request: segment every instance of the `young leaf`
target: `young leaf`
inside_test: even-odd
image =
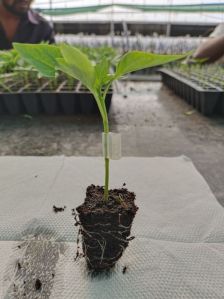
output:
[[[62,56],[60,50],[57,46],[50,45],[44,44],[35,45],[31,44],[24,44],[14,43],[13,45],[14,47],[18,52],[24,60],[25,60],[39,71],[43,76],[50,77],[55,77],[56,72],[55,67],[57,63],[57,58],[63,57]]]
[[[9,62],[11,58],[11,53],[10,52],[0,51],[0,61]]]
[[[85,81],[85,78],[83,78],[83,74],[81,70],[80,72],[80,69],[73,65],[67,63],[64,58],[58,58],[57,61],[57,69],[58,69],[70,76],[71,76],[76,79],[80,80],[84,85],[87,85]]]
[[[118,63],[116,70],[115,77],[118,78],[128,73],[142,69],[149,67],[152,67],[160,65],[180,59],[184,58],[187,55],[165,55],[155,54],[138,51],[131,51],[133,52],[128,52],[128,53],[121,57],[120,61]]]
[[[60,60],[57,61],[60,63],[60,68],[62,67],[67,69],[70,68],[73,75],[75,77],[81,81],[84,85],[92,91],[94,90],[94,85],[96,78],[95,69],[91,62],[85,54],[84,54],[78,49],[68,45],[62,44],[60,48],[64,61]]]
[[[110,79],[109,68],[110,64],[108,60],[107,59],[103,59],[101,62],[97,63],[95,67],[96,77],[96,81],[95,85],[99,87],[100,87],[108,83]]]
[[[57,61],[58,69],[70,76],[71,76],[79,80],[88,88],[91,89],[90,90],[93,94],[98,106],[100,112],[103,118],[105,117],[104,114],[103,108],[99,98],[98,95],[97,91],[93,88],[92,90],[91,88],[93,87],[88,87],[87,83],[83,77],[83,75],[82,71],[73,65],[72,66],[67,63],[63,58],[58,58]]]

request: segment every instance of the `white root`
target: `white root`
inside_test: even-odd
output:
[[[121,213],[119,216],[117,230],[110,230],[106,228],[111,227],[111,223],[102,223],[98,222],[98,223],[89,224],[82,226],[76,214],[76,220],[79,226],[79,234],[82,234],[82,238],[84,255],[87,261],[91,268],[94,268],[93,261],[94,260],[99,262],[99,265],[103,265],[104,268],[113,266],[120,256],[121,256],[128,244],[133,238],[128,238],[130,233],[131,225],[127,226],[121,224]],[[117,245],[121,248],[118,252],[116,249],[116,255],[112,257],[105,257],[105,251],[107,247],[107,239],[112,238],[120,242],[120,244]],[[100,249],[99,255],[91,257],[91,261],[88,256],[88,251],[96,249],[98,253]],[[96,244],[89,244],[88,239],[96,242]],[[99,232],[94,231],[97,226]],[[79,236],[77,239],[79,240]]]

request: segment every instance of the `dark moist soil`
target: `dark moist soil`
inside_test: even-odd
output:
[[[129,191],[125,188],[109,190],[109,197],[108,201],[104,201],[103,195],[104,191],[103,187],[92,185],[87,188],[85,200],[83,204],[76,208],[79,218],[80,232],[82,236],[82,242],[83,252],[87,262],[89,269],[97,271],[107,270],[113,267],[118,260],[122,255],[125,249],[133,238],[132,236],[129,239],[132,223],[138,208],[135,204],[135,194]]]

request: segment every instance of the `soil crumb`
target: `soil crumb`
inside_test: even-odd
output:
[[[54,204],[53,209],[53,210],[55,213],[62,212],[66,209],[66,206],[62,207],[56,207]]]
[[[38,291],[40,291],[42,286],[42,284],[40,280],[38,279],[36,279],[35,284],[35,289]]]

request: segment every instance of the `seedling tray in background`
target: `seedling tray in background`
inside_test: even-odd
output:
[[[161,69],[160,72],[162,75],[162,79],[163,83],[175,92],[179,96],[185,100],[189,105],[191,105],[201,113],[206,116],[210,116],[218,112],[224,115],[224,94],[223,90],[217,87],[213,86],[206,86],[202,84],[199,81],[195,80],[194,81],[181,76],[170,70],[166,69]]]
[[[19,83],[15,87],[11,86],[11,92],[0,92],[0,114],[7,114],[14,115],[25,114],[36,115],[40,114],[53,115],[63,114],[67,115],[84,114],[98,114],[98,108],[95,100],[91,93],[77,81],[72,87],[67,85],[67,81],[63,81],[56,89],[52,89],[48,82],[45,82],[41,87],[28,84],[22,87]],[[107,112],[109,112],[113,92],[111,88],[108,93],[106,99],[106,104]]]

